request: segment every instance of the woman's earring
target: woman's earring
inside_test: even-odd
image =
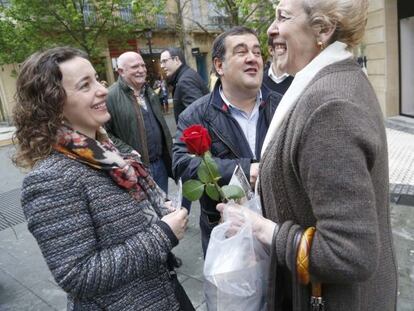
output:
[[[320,50],[322,51],[324,49],[324,45],[322,41],[318,41],[317,44]]]

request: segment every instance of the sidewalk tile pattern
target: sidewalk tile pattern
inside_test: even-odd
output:
[[[20,189],[15,189],[4,193],[0,193],[0,231],[7,228],[23,222],[25,221],[25,217],[24,217],[20,202]]]
[[[414,169],[413,171],[414,163],[414,135],[410,133],[388,128],[387,127],[387,132],[389,156],[390,187],[390,192],[396,194],[401,194],[414,195]]]

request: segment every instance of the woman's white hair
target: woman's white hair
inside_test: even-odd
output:
[[[338,40],[348,45],[349,48],[353,48],[361,42],[364,35],[368,12],[369,0],[302,0],[304,10],[309,15],[309,22],[312,27],[320,27],[323,29],[334,25],[336,28],[328,44]]]

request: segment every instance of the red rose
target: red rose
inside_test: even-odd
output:
[[[196,124],[189,127],[184,130],[182,135],[180,139],[186,144],[189,153],[195,154],[200,156],[210,149],[211,139],[207,129],[200,125]]]

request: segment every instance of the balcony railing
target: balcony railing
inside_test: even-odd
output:
[[[177,14],[173,13],[169,13],[165,14],[157,14],[153,16],[139,15],[139,14],[134,17],[136,21],[139,21],[140,19],[145,20],[148,25],[155,29],[163,30],[168,29],[175,29],[177,24]],[[141,23],[136,23],[139,24]]]
[[[151,28],[161,30],[171,29],[172,30],[176,28],[178,15],[174,13],[158,14],[150,16],[145,14],[134,14],[130,6],[121,8],[113,14],[118,17],[123,21],[140,26],[144,25]],[[224,16],[220,16],[209,16],[196,21],[192,21],[190,24],[186,24],[191,28],[187,30],[200,30],[205,29],[212,31],[220,29],[224,29],[230,27],[230,21],[228,17]],[[99,15],[97,17],[94,6],[86,3],[83,9],[84,21],[86,25],[91,25],[95,24]]]
[[[0,0],[0,6],[7,8],[10,7],[10,1],[6,0]]]
[[[172,13],[164,14],[159,14],[150,16],[143,14],[134,14],[131,8],[129,6],[127,7],[121,8],[117,11],[114,12],[114,16],[119,17],[122,21],[127,22],[133,24],[140,25],[144,24],[149,27],[156,29],[167,29],[169,28],[174,29],[177,23],[177,14]],[[97,16],[95,12],[95,9],[92,5],[86,4],[83,9],[84,21],[86,25],[91,25],[96,23]]]

